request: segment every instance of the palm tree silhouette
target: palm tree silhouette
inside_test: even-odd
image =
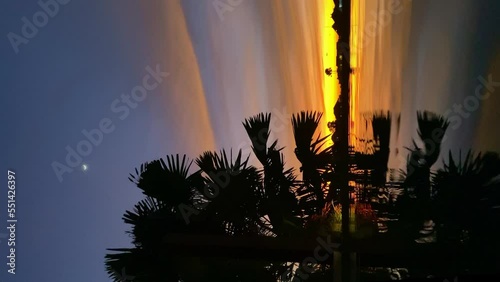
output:
[[[313,137],[321,119],[323,113],[313,112],[303,112],[293,115],[292,122],[294,137],[296,146],[295,150],[295,154],[301,165],[300,170],[302,173],[302,185],[298,191],[298,197],[300,197],[300,203],[307,215],[321,214],[327,200],[328,187],[324,180],[325,174],[332,171],[332,146],[324,146],[329,136],[318,136],[314,142]]]
[[[498,153],[491,152],[474,154],[470,149],[463,160],[461,151],[458,155],[458,160],[453,158],[451,150],[448,155],[448,159],[443,167],[436,172],[432,179],[434,194],[433,212],[438,228],[438,237],[441,241],[452,244],[465,249],[463,260],[471,270],[482,273],[491,272],[499,267],[497,252],[500,248],[499,240],[500,230],[498,223],[500,218],[500,182],[498,178],[500,174],[500,158]],[[478,261],[478,257],[483,258]]]
[[[372,178],[373,186],[378,187],[382,187],[385,185],[388,168],[389,155],[390,151],[389,147],[391,132],[391,124],[392,120],[390,112],[380,112],[374,114],[372,119],[373,139],[374,140],[376,149],[374,153],[374,161],[375,165]]]
[[[127,274],[134,277],[134,281],[178,281],[181,277],[187,281],[202,281],[199,275],[194,275],[190,269],[198,269],[208,281],[255,281],[235,278],[244,277],[255,268],[260,269],[252,273],[261,273],[253,278],[270,282],[271,272],[265,268],[268,262],[242,263],[236,260],[225,259],[202,261],[187,257],[182,257],[161,247],[163,238],[170,234],[215,234],[234,236],[266,234],[268,228],[261,219],[260,201],[263,197],[262,177],[256,168],[247,164],[247,160],[242,161],[241,150],[233,161],[224,150],[219,153],[205,152],[196,161],[199,170],[189,175],[190,164],[185,156],[181,159],[177,156],[167,156],[166,161],[162,159],[145,164],[129,178],[145,193],[146,198],[135,205],[134,209],[125,213],[123,220],[132,226],[130,233],[135,249],[109,249],[117,253],[106,255],[106,265],[108,273],[115,281],[121,281],[117,274],[123,268],[127,268]],[[187,205],[197,212],[190,214],[189,225],[180,207]],[[232,265],[231,269],[227,269],[228,264]]]
[[[431,168],[437,160],[440,154],[442,142],[449,124],[448,120],[442,116],[428,111],[418,111],[417,116],[418,128],[417,133],[424,148],[419,147],[414,139],[413,142],[413,148],[406,148],[410,151],[407,160],[406,170],[401,172],[403,180],[404,193],[396,204],[400,218],[399,230],[406,239],[410,239],[417,235],[425,220],[430,220],[431,214],[431,187]]]
[[[293,232],[294,226],[300,226],[303,224],[299,219],[300,212],[297,200],[294,193],[298,186],[297,178],[292,168],[286,170],[285,165],[284,157],[281,152],[283,148],[277,148],[278,139],[276,140],[268,147],[268,140],[270,132],[270,127],[271,113],[266,114],[263,113],[246,119],[243,124],[246,131],[252,143],[252,148],[255,155],[263,167],[262,171],[264,179],[263,182],[263,193],[260,199],[260,213],[262,217],[268,219],[267,226],[269,231],[272,227],[272,234],[283,236]]]
[[[335,185],[335,144],[326,146],[327,136],[314,136],[322,115],[317,112],[301,112],[291,117],[296,148],[294,153],[301,164],[302,179],[299,179],[292,168],[286,168],[283,154],[277,140],[269,141],[271,114],[263,113],[245,119],[243,125],[252,143],[252,150],[262,167],[258,168],[249,164],[249,156],[243,157],[240,149],[233,157],[233,151],[205,152],[192,162],[185,156],[173,155],[141,165],[129,178],[146,196],[123,215],[123,221],[132,227],[128,232],[132,239],[133,249],[110,249],[105,258],[106,270],[113,281],[124,281],[123,269],[127,270],[125,279],[136,281],[246,281],[275,281],[286,272],[291,281],[295,275],[295,265],[263,258],[258,260],[241,260],[227,257],[207,258],[196,253],[179,254],[179,248],[164,246],[165,238],[192,234],[205,236],[297,238],[333,233],[331,217],[336,195],[331,193]],[[431,167],[438,159],[443,138],[449,123],[444,117],[429,112],[417,112],[418,132],[424,148],[419,148],[414,140],[409,153],[407,167],[402,176],[404,193],[396,203],[399,221],[389,228],[389,234],[395,234],[403,240],[413,240],[425,219],[436,221],[439,241],[467,247],[468,254],[492,255],[479,250],[482,243],[486,241],[496,244],[493,249],[500,250],[497,237],[500,233],[498,226],[491,223],[500,218],[500,185],[497,177],[500,173],[500,157],[497,153],[476,154],[468,152],[464,159],[455,160],[450,153],[444,167],[431,174]],[[368,169],[372,171],[370,178],[364,179],[373,187],[384,187],[388,169],[389,148],[392,116],[387,111],[373,114],[372,124],[374,150],[372,154],[357,154],[353,161],[353,169]],[[310,278],[320,282],[332,269],[324,266],[315,268]],[[478,269],[486,269],[484,265],[466,259],[462,260]],[[370,210],[366,203],[362,210]],[[496,265],[492,259],[488,267]]]

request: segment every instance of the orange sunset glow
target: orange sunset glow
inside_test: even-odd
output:
[[[326,77],[323,82],[324,119],[325,126],[328,121],[334,121],[335,117],[333,113],[333,108],[340,94],[340,85],[337,79],[336,68],[337,45],[338,35],[332,27],[333,23],[331,16],[334,6],[333,0],[325,0],[323,3],[323,17],[322,21],[323,31],[321,35],[322,39],[323,70],[327,68],[332,68],[333,72],[332,77]],[[351,136],[350,143],[354,144],[354,137],[356,133],[355,123],[358,115],[357,106],[357,102],[359,98],[358,88],[359,80],[359,75],[357,71],[361,57],[359,27],[361,24],[362,16],[361,12],[363,3],[353,0],[351,3],[351,53],[350,64],[353,71],[351,78],[350,104],[351,106],[350,112],[351,128],[350,127]]]
[[[361,59],[362,54],[361,49],[360,27],[362,26],[362,15],[361,11],[364,11],[364,9],[362,1],[356,0],[351,0],[351,16],[350,59],[350,64],[353,71],[351,75],[350,108],[351,106],[350,113],[351,126],[350,131],[350,143],[355,145],[355,140],[354,138],[357,134],[356,125],[357,119],[359,115],[358,107],[357,107],[359,96],[359,75],[358,71]]]

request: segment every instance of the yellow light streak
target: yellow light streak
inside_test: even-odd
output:
[[[362,4],[360,0],[351,0],[351,11],[350,44],[350,64],[353,71],[351,75],[350,82],[351,86],[350,97],[350,144],[355,145],[355,136],[357,136],[357,130],[358,126],[356,125],[358,114],[358,107],[359,91],[358,93],[359,85],[359,63],[361,59],[361,49],[359,29],[361,17],[361,6]]]
[[[333,0],[323,0],[323,6],[324,16],[322,20],[323,30],[322,37],[323,71],[327,68],[331,68],[333,72],[331,77],[326,76],[323,72],[325,79],[323,79],[324,122],[325,128],[328,121],[334,121],[335,117],[333,113],[333,108],[340,94],[340,85],[337,78],[336,68],[337,45],[338,35],[332,27],[333,23],[331,16],[334,8],[334,4]],[[357,129],[356,121],[358,114],[358,102],[359,96],[358,89],[360,76],[358,70],[361,59],[361,37],[359,31],[359,27],[362,23],[363,12],[364,4],[357,0],[351,0],[351,31],[350,44],[351,48],[350,57],[350,62],[353,73],[351,74],[350,105],[350,143],[355,144],[355,137]]]
[[[323,59],[322,73],[324,77],[323,82],[323,94],[324,110],[323,123],[328,133],[327,122],[335,120],[333,109],[340,93],[340,86],[337,77],[336,68],[337,70],[336,59],[337,54],[336,45],[338,39],[338,35],[332,27],[333,23],[331,16],[334,6],[333,0],[323,0],[323,7],[322,32],[322,45],[321,47]],[[328,77],[324,72],[326,68],[331,68],[333,72],[331,77]]]

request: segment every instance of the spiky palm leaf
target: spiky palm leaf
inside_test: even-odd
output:
[[[267,144],[270,132],[269,129],[271,114],[259,113],[261,114],[245,119],[244,126],[251,141],[253,150],[258,159],[263,166],[261,172],[264,178],[263,187],[263,193],[260,201],[259,212],[267,229],[264,233],[276,235],[284,235],[287,231],[287,226],[286,221],[294,221],[298,212],[297,201],[293,193],[293,189],[296,184],[296,177],[292,169],[285,169],[284,155],[281,152],[283,148],[277,148],[278,140],[275,140],[267,149]]]
[[[266,153],[268,139],[270,134],[270,127],[271,113],[261,113],[254,116],[246,119],[243,123],[245,129],[252,143],[252,148],[254,153],[259,161],[264,165],[266,161],[267,157],[267,151]]]
[[[332,160],[333,146],[325,146],[329,139],[331,135],[330,134],[323,137],[318,136],[315,141],[311,145],[311,151],[314,155],[315,163],[315,168],[321,172],[321,173],[328,169],[332,164]]]
[[[176,208],[181,204],[192,204],[193,196],[193,188],[202,184],[202,180],[198,172],[188,176],[191,163],[184,154],[181,160],[178,154],[172,155],[166,157],[166,162],[162,159],[157,160],[141,165],[140,170],[135,169],[136,175],[130,174],[129,180],[136,184],[142,190],[144,194],[162,201],[162,203],[172,208]]]
[[[284,191],[290,191],[290,188],[296,184],[296,179],[297,177],[294,173],[294,168],[285,169],[285,162],[283,153],[281,151],[285,148],[277,148],[277,141],[275,141],[269,148],[266,162],[264,171],[266,179],[267,179],[266,184],[271,183],[275,183],[280,185],[274,185],[271,187],[265,187],[267,194],[273,194],[277,195]]]
[[[425,148],[425,159],[428,167],[431,167],[437,160],[439,156],[444,135],[450,123],[446,118],[441,115],[436,114],[428,111],[417,111],[418,130],[418,134],[424,144]]]
[[[138,202],[131,211],[129,210],[126,211],[122,218],[125,223],[131,225],[132,230],[126,232],[132,235],[133,239],[132,243],[141,248],[143,244],[148,242],[150,233],[148,221],[157,214],[160,212],[161,205],[156,199],[149,197]]]
[[[457,161],[454,159],[451,150],[449,153],[448,158],[448,162],[443,161],[443,168],[437,171],[433,178],[433,184],[435,187],[436,193],[450,193],[457,192],[461,189],[466,189],[470,192],[483,192],[483,188],[496,184],[495,178],[500,175],[500,158],[498,154],[491,152],[474,154],[470,149],[465,156],[465,159],[462,160],[462,155],[460,151]],[[459,186],[449,185],[443,185],[451,180],[453,180]],[[464,183],[471,184],[470,186],[464,186]]]
[[[293,115],[292,118],[293,133],[294,135],[296,147],[300,150],[309,150],[313,136],[319,124],[320,120],[323,114],[319,112],[309,112],[303,111],[298,114]]]
[[[239,150],[235,160],[233,162],[232,151],[230,151],[229,159],[225,150],[221,150],[221,153],[207,151],[200,156],[196,159],[196,163],[202,171],[208,174],[214,172],[223,171],[232,174],[232,173],[236,174],[240,171],[248,167],[248,163],[249,155],[242,163],[242,152],[243,151]]]
[[[428,175],[422,175],[422,167],[425,165],[424,156],[425,153],[416,144],[414,140],[413,142],[414,148],[405,148],[410,152],[407,157],[406,170],[405,174],[404,185],[405,189],[410,188],[415,188],[422,177],[431,177]]]
[[[330,135],[322,137],[318,136],[314,142],[313,140],[313,136],[319,124],[322,114],[318,112],[303,112],[293,115],[292,120],[293,130],[296,146],[295,153],[298,159],[302,164],[302,170],[309,171],[320,169],[325,169],[331,162],[331,156],[332,146],[324,147]]]
[[[390,151],[389,149],[391,130],[391,124],[392,120],[390,112],[380,112],[373,115],[372,123],[374,139],[378,146],[378,151],[377,149],[374,155],[374,164],[375,164],[372,178],[374,186],[378,187],[382,187],[385,183],[388,167],[389,155]]]
[[[140,281],[140,277],[145,275],[146,271],[148,267],[145,263],[150,255],[144,252],[140,249],[108,249],[108,251],[113,251],[118,253],[105,254],[105,263],[106,271],[111,279],[115,282],[132,281]]]
[[[296,146],[295,153],[298,159],[302,163],[301,170],[303,173],[303,183],[297,191],[300,202],[301,208],[315,214],[321,213],[325,203],[326,194],[325,191],[325,185],[322,185],[322,175],[331,168],[332,162],[332,146],[324,147],[329,136],[322,137],[318,136],[313,142],[313,136],[319,124],[322,114],[318,112],[307,112],[303,111],[292,116],[292,122],[293,130]]]
[[[475,154],[469,150],[463,159],[460,151],[458,159],[454,159],[450,150],[447,162],[444,162],[444,167],[436,172],[432,180],[435,192],[436,206],[435,208],[438,220],[445,225],[448,231],[448,235],[457,238],[459,233],[466,230],[477,236],[495,225],[490,220],[500,221],[499,213],[494,207],[500,205],[499,183],[497,176],[500,175],[500,158],[497,153]]]
[[[299,213],[298,203],[293,191],[297,184],[296,177],[292,168],[285,170],[285,163],[283,154],[281,152],[283,148],[276,148],[277,142],[276,140],[269,148],[266,162],[263,169],[264,177],[264,195],[261,201],[262,214],[267,215],[273,228],[273,232],[278,235],[283,235],[289,232],[291,226],[285,223],[288,221],[293,222],[298,225],[302,225],[297,217]]]
[[[248,159],[241,163],[241,149],[233,162],[232,155],[228,158],[225,150],[221,150],[220,154],[211,152],[206,152],[199,157],[196,162],[204,174],[205,186],[201,188],[206,200],[206,207],[200,216],[204,216],[207,220],[211,220],[215,224],[224,228],[229,235],[242,235],[257,234],[259,229],[260,222],[259,205],[263,195],[262,177],[259,171],[255,167],[247,165]]]
[[[137,247],[148,249],[154,249],[154,247],[160,244],[163,237],[169,233],[184,233],[195,232],[201,230],[209,230],[207,226],[202,226],[197,222],[191,222],[188,224],[182,213],[179,213],[177,209],[173,209],[157,200],[148,196],[147,198],[138,202],[132,211],[126,211],[123,217],[124,223],[131,225],[132,229],[128,233],[132,235],[133,240],[133,244]]]
[[[441,148],[441,144],[446,130],[450,123],[444,117],[428,111],[417,111],[418,128],[417,132],[424,146],[424,149],[419,148],[414,140],[412,139],[414,148],[409,149],[410,153],[407,164],[407,177],[404,182],[405,194],[409,196],[408,191],[414,189],[414,195],[419,203],[414,205],[419,206],[419,211],[413,214],[422,213],[422,217],[428,217],[428,207],[431,196],[431,175],[430,168],[435,163],[439,156]]]
[[[390,112],[381,112],[383,111],[374,113],[372,119],[373,139],[378,143],[380,147],[385,148],[389,147],[391,128],[391,124],[392,118]]]

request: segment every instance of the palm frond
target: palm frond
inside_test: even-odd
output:
[[[391,130],[391,122],[392,120],[390,112],[384,112],[380,112],[374,113],[372,119],[373,139],[378,143],[381,148],[388,148],[389,146]]]
[[[151,260],[149,255],[141,249],[108,249],[108,251],[112,251],[116,253],[105,254],[105,267],[107,273],[113,282],[134,281],[146,281],[147,274],[151,267],[146,263]]]
[[[172,155],[166,157],[167,163],[162,159],[157,160],[141,165],[140,170],[136,170],[136,175],[130,174],[129,180],[136,184],[143,192],[147,196],[156,198],[165,204],[173,207],[183,203],[191,203],[192,197],[192,189],[194,178],[187,176],[191,165],[185,154],[181,160],[178,154]]]
[[[266,149],[268,140],[270,133],[270,127],[271,113],[261,113],[246,119],[243,123],[245,129],[252,143],[252,148],[254,153],[259,161],[264,164],[266,160]]]
[[[448,154],[448,159],[443,162],[444,166],[433,175],[432,181],[436,206],[435,210],[438,220],[445,226],[446,236],[454,240],[459,237],[463,229],[470,233],[470,236],[478,238],[485,236],[492,230],[490,220],[498,221],[499,215],[495,208],[500,205],[499,183],[497,178],[500,173],[500,158],[498,154],[489,152],[476,154],[469,150],[462,158],[462,152],[459,152],[458,157],[454,158],[451,151]]]
[[[147,198],[138,202],[132,211],[126,211],[122,218],[126,224],[132,225],[131,231],[126,232],[132,235],[134,245],[138,247],[147,248],[154,248],[153,246],[160,244],[163,236],[170,232],[186,232],[188,228],[182,214],[177,209],[166,206],[154,198],[148,197]]]
[[[320,120],[322,116],[322,113],[314,111],[315,112],[309,112],[303,111],[298,114],[294,114],[292,117],[293,135],[294,133],[295,143],[297,148],[302,149],[309,150],[313,136],[319,124]]]
[[[424,144],[425,150],[425,157],[428,167],[432,166],[437,160],[439,156],[442,142],[445,133],[450,123],[444,116],[440,115],[427,111],[417,111],[418,130],[418,134]]]
[[[228,158],[226,151],[222,149],[221,153],[206,152],[199,157],[196,162],[204,174],[205,187],[200,187],[200,193],[204,196],[206,203],[205,208],[201,211],[200,216],[215,225],[224,229],[226,234],[235,235],[254,234],[258,233],[260,221],[259,204],[264,195],[263,186],[262,175],[255,167],[247,165],[248,158],[242,162],[241,149],[233,161],[232,152]]]
[[[220,153],[208,151],[204,153],[196,159],[196,163],[203,172],[208,174],[211,173],[223,171],[230,173],[236,173],[240,170],[245,169],[247,166],[250,155],[248,155],[246,159],[242,162],[242,153],[241,148],[238,152],[236,159],[233,162],[232,154],[231,150],[229,159],[226,152],[223,148]]]

